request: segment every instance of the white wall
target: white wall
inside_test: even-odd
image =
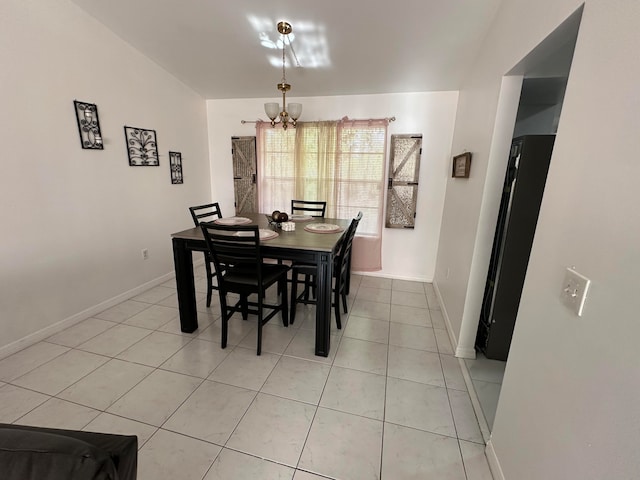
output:
[[[0,142],[2,149],[2,172],[0,176],[0,354],[17,341],[72,318],[138,286],[172,272],[173,268],[170,233],[191,226],[187,206],[210,198],[205,101],[132,48],[67,0],[3,0],[0,4]],[[160,167],[128,167],[123,125],[156,129],[160,155]],[[97,104],[105,146],[103,151],[81,150],[72,100],[76,99]],[[167,151],[182,151],[185,185],[171,186]],[[151,257],[143,262],[140,249],[147,248]]]
[[[635,192],[640,166],[635,159],[640,146],[637,117],[640,106],[636,80],[640,74],[640,38],[636,27],[640,18],[640,4],[635,0],[590,0],[586,1],[535,238],[489,450],[505,478],[518,480],[559,478],[568,479],[637,478],[640,467],[637,445],[640,440],[640,384],[638,380],[637,341],[639,337],[637,278],[640,265],[640,219]],[[478,207],[469,214],[467,206],[480,204],[485,179],[501,77],[582,3],[576,0],[505,0],[465,87],[460,91],[460,104],[454,136],[454,149],[464,146],[474,152],[475,184],[448,189],[435,279],[454,328],[460,329],[477,227]],[[572,266],[594,281],[582,318],[572,315],[559,301],[565,266]],[[456,237],[461,221],[468,221],[469,233],[462,239]],[[446,279],[447,265],[459,267]],[[448,246],[455,241],[456,252]]]
[[[421,133],[423,137],[423,151],[421,160],[416,225],[414,230],[383,229],[383,270],[375,275],[431,282],[434,273],[446,179],[450,174],[450,162],[451,142],[458,92],[423,93],[291,98],[303,104],[302,121],[339,119],[345,116],[352,118],[378,118],[395,116],[397,120],[389,124],[389,134]],[[233,190],[231,152],[231,136],[255,135],[255,124],[240,125],[240,120],[266,119],[262,104],[273,99],[207,100],[212,179],[213,188],[218,194],[215,198],[220,201],[223,212],[233,212]]]

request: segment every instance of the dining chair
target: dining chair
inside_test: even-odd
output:
[[[309,215],[313,217],[325,217],[326,207],[327,201],[317,201],[295,200],[291,200],[291,213],[294,214],[298,213],[305,214]]]
[[[338,254],[334,257],[333,270],[333,287],[332,291],[333,295],[332,305],[335,309],[336,324],[338,329],[342,329],[340,307],[340,299],[345,313],[348,313],[347,300],[347,295],[348,277],[350,274],[350,265],[349,265],[353,242],[358,225],[362,217],[362,212],[359,212],[357,216],[352,220],[338,249]],[[291,302],[289,323],[292,325],[295,319],[296,307],[298,303],[309,304],[316,304],[316,299],[310,299],[307,291],[308,287],[306,283],[303,291],[299,296],[297,293],[298,275],[302,274],[307,278],[313,276],[315,279],[316,267],[308,265],[294,265],[291,267],[292,273]]]
[[[291,200],[291,214],[305,214],[314,217],[325,217],[327,201]],[[310,291],[315,298],[315,272],[311,275],[305,275],[304,280],[305,286],[304,290],[305,294],[305,299],[308,300]],[[303,266],[309,266],[311,270],[315,265],[294,262],[294,265]]]
[[[234,313],[241,313],[243,319],[247,321],[249,313],[257,315],[257,355],[261,355],[262,332],[263,326],[280,311],[284,327],[288,326],[287,276],[289,266],[264,263],[260,245],[259,229],[257,225],[231,226],[202,223],[201,228],[216,271],[222,318],[222,328],[221,347],[226,349],[228,333],[228,322]],[[280,304],[267,303],[265,298],[267,289],[277,283]],[[239,300],[234,304],[229,304],[227,296],[230,292],[239,295]],[[257,295],[257,301],[249,301],[249,295]],[[264,315],[265,308],[272,311]]]
[[[189,208],[192,218],[196,227],[199,227],[202,222],[211,222],[222,217],[221,211],[218,202],[208,204],[190,207]],[[210,308],[212,297],[212,291],[219,289],[213,282],[216,276],[216,271],[212,269],[212,262],[209,252],[204,252],[207,283],[207,293],[206,306]]]

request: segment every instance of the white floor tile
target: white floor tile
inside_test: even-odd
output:
[[[138,438],[138,448],[140,449],[157,430],[157,427],[152,426],[121,417],[106,413],[102,413],[83,428],[84,431],[125,435],[136,435]]]
[[[344,412],[380,420],[384,419],[386,377],[369,373],[333,366],[320,402],[320,406]]]
[[[275,366],[280,357],[269,353],[262,353],[260,356],[256,355],[255,350],[237,347],[229,354],[211,374],[208,378],[211,380],[257,391],[259,391]]]
[[[466,480],[464,468],[457,440],[452,438],[391,424],[385,423],[384,434],[384,443],[382,463],[382,478],[386,480],[400,479],[405,480]]]
[[[144,379],[125,395],[107,409],[107,412],[152,425],[161,426],[197,387],[203,380],[171,372],[156,370]]]
[[[490,429],[493,424],[501,389],[501,384],[490,382],[486,382],[478,380],[472,380],[473,385],[484,415]]]
[[[467,392],[456,390],[447,390],[453,415],[457,436],[460,439],[477,443],[484,443],[484,440],[471,401]]]
[[[399,291],[393,290],[391,298],[391,303],[395,305],[399,305],[408,306],[427,309],[428,307],[426,296],[424,293],[418,293]]]
[[[480,351],[477,355],[476,359],[465,359],[465,362],[469,371],[469,374],[473,380],[478,380],[486,382],[498,383],[502,383],[507,362],[498,360],[487,359]]]
[[[354,339],[344,337],[341,342],[333,365],[382,375],[386,374],[387,368],[387,354],[388,346],[383,344]]]
[[[76,430],[80,430],[100,414],[100,411],[87,407],[55,398],[51,398],[44,403],[16,421],[17,424],[36,426],[48,428],[56,428]]]
[[[385,421],[392,423],[456,438],[456,433],[452,414],[446,389],[440,387],[397,379],[389,377],[387,381],[387,387],[385,417]]]
[[[378,288],[367,287],[361,285],[356,295],[356,300],[370,302],[374,302],[383,303],[387,304],[391,302],[391,290]]]
[[[158,367],[178,351],[190,342],[192,339],[183,336],[160,332],[152,332],[151,334],[117,355],[117,358],[124,360],[154,367]]]
[[[171,432],[160,429],[149,439],[139,452],[138,467],[138,480],[181,479],[197,480],[203,478],[222,448],[216,445]]]
[[[391,305],[387,303],[372,302],[363,300],[356,299],[349,313],[356,316],[381,320],[388,321],[390,317]]]
[[[9,382],[42,365],[56,357],[70,350],[69,348],[45,342],[40,342],[31,346],[12,355],[0,360],[0,379]]]
[[[316,356],[315,353],[315,330],[303,330],[301,327],[298,331],[284,353],[284,355],[300,358],[327,364],[331,364],[334,360],[335,356],[340,344],[340,337],[332,334],[330,336],[330,349],[328,357]]]
[[[360,286],[363,287],[386,289],[391,290],[392,286],[393,279],[371,276],[362,276],[361,279]]]
[[[150,367],[123,361],[112,359],[60,393],[57,397],[104,411],[154,370]]]
[[[169,321],[178,317],[179,313],[178,309],[174,308],[157,305],[153,305],[148,308],[122,322],[123,324],[150,329],[156,329],[164,325]]]
[[[444,387],[445,383],[439,355],[436,353],[393,346],[389,346],[388,369],[388,376],[411,381]]]
[[[471,443],[461,440],[459,442],[463,460],[467,476],[467,480],[493,480],[493,478],[484,452],[485,448],[484,444]]]
[[[94,337],[110,328],[114,327],[117,323],[93,318],[89,318],[46,339],[47,342],[49,342],[69,347],[75,347]]]
[[[121,322],[142,311],[150,307],[149,303],[138,302],[133,300],[127,300],[98,314],[94,315],[95,318],[115,322]]]
[[[300,468],[316,473],[343,480],[357,480],[380,479],[380,468],[383,426],[383,422],[371,419],[323,408],[319,408],[314,419],[308,438],[300,459]]]
[[[419,282],[403,280],[398,279],[394,279],[392,285],[392,290],[396,290],[401,291],[425,294],[425,284]]]
[[[388,321],[384,321],[350,315],[349,318],[348,324],[344,330],[343,336],[368,341],[387,344],[389,341],[389,330],[390,326]]]
[[[315,406],[307,404],[260,393],[256,398],[227,443],[227,447],[286,465],[295,467],[299,459],[316,410]]]
[[[459,359],[451,355],[446,355],[440,354],[440,357],[444,375],[446,386],[449,389],[467,391],[467,387],[464,379],[459,361]]]
[[[257,393],[254,391],[205,380],[165,423],[163,429],[170,430],[223,446],[253,401]]]
[[[120,324],[112,328],[81,344],[76,348],[86,351],[111,357],[114,357],[129,347],[152,333],[151,330]]]
[[[295,469],[281,465],[249,455],[224,448],[203,480],[254,480],[258,479],[273,480],[292,480]]]
[[[392,322],[425,327],[431,327],[432,325],[429,309],[402,305],[391,305],[390,316],[390,321]]]
[[[91,353],[75,350],[71,350],[62,355],[37,368],[13,381],[14,384],[26,388],[50,395],[56,395],[109,360],[109,358]]]
[[[263,327],[262,346],[262,352],[267,352],[277,354],[282,354],[286,349],[297,332],[297,330],[293,328],[284,327],[277,323],[272,323],[271,321]],[[254,335],[246,335],[242,341],[238,344],[246,348],[257,349],[257,331]]]
[[[231,352],[231,348],[223,349],[218,345],[202,340],[196,338],[178,351],[161,365],[160,368],[166,370],[202,378],[207,378],[213,371]]]
[[[12,423],[35,408],[47,401],[50,397],[46,395],[12,385],[4,384],[0,388],[0,423]]]
[[[439,353],[449,355],[453,355],[454,353],[448,333],[446,330],[436,328],[434,331],[436,338]]]
[[[175,293],[175,289],[162,286],[157,286],[146,291],[132,298],[132,300],[140,302],[151,303],[157,303],[171,295]]]
[[[318,405],[331,367],[319,363],[286,356],[280,359],[262,388],[260,392],[284,397],[290,399]]]
[[[444,318],[442,312],[439,310],[429,310],[433,327],[435,328],[446,329],[446,326]]]
[[[434,352],[438,352],[435,334],[432,328],[407,324],[398,323],[394,322],[390,322],[389,344],[398,346]]]
[[[256,323],[250,320],[244,321],[238,314],[237,318],[233,317],[229,320],[228,324],[227,347],[238,345],[245,337],[249,337],[253,339],[254,353],[257,348],[257,338]],[[220,346],[222,337],[221,328],[221,320],[219,319],[214,322],[202,330],[196,338],[213,342]]]

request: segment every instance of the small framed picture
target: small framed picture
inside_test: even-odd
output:
[[[472,154],[469,151],[464,153],[453,157],[452,178],[469,178]]]
[[[172,184],[183,184],[182,161],[180,152],[171,152],[170,150],[169,155],[170,171]]]

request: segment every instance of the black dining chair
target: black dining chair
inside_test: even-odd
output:
[[[338,250],[338,254],[334,257],[333,270],[333,285],[332,292],[333,296],[332,305],[335,309],[336,324],[338,329],[342,329],[340,306],[340,299],[342,302],[344,313],[348,313],[347,298],[348,277],[350,274],[350,259],[354,237],[359,223],[362,217],[362,212],[359,212],[357,216],[352,220],[343,238]],[[306,278],[313,276],[315,279],[316,267],[308,265],[294,265],[291,267],[292,273],[291,303],[289,324],[293,324],[295,319],[296,307],[298,303],[309,304],[316,304],[316,299],[310,299],[307,291],[308,287],[306,283],[303,291],[299,296],[297,293],[298,275],[305,275]]]
[[[200,225],[214,265],[217,277],[222,319],[222,330],[221,347],[226,349],[228,332],[228,322],[234,313],[240,313],[245,321],[249,313],[258,315],[257,355],[261,355],[262,332],[263,326],[280,311],[284,327],[288,326],[287,276],[289,266],[264,263],[260,246],[259,229],[257,225],[237,226],[227,226],[210,223]],[[277,283],[280,304],[266,303],[265,298],[267,289]],[[234,304],[229,304],[227,296],[230,292],[239,295],[239,300]],[[250,301],[249,296],[257,294],[257,301]],[[272,310],[265,317],[263,309]]]
[[[302,214],[309,215],[313,217],[325,217],[327,201],[317,201],[295,200],[291,200],[291,214]]]
[[[325,218],[327,201],[291,200],[291,214],[297,214],[308,215],[312,217],[318,217]],[[305,299],[308,300],[310,291],[315,298],[315,271],[313,275],[305,275],[304,279],[305,285],[304,291],[305,293]],[[309,266],[311,271],[314,265],[294,262],[294,265],[303,266]]]
[[[189,210],[196,227],[199,227],[201,223],[214,221],[222,217],[221,211],[218,202],[208,204],[190,207]],[[213,262],[208,251],[204,252],[207,283],[207,293],[206,306],[210,308],[212,297],[212,291],[219,288],[213,283],[216,276],[216,271],[212,269],[212,264]]]

